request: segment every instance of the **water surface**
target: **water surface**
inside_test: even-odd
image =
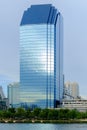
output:
[[[0,123],[0,130],[87,130],[87,124],[23,124],[19,123],[21,124],[15,124],[17,123],[13,124],[8,124]]]

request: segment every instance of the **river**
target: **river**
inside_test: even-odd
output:
[[[8,124],[0,123],[0,130],[87,130],[87,124]]]

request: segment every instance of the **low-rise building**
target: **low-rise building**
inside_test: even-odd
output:
[[[69,110],[76,109],[79,111],[84,111],[82,112],[87,111],[87,100],[78,99],[74,99],[72,100],[63,100],[62,104],[62,108],[71,109]]]

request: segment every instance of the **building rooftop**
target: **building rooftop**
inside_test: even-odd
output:
[[[20,25],[35,24],[43,24],[45,23],[49,24],[50,23],[51,24],[55,24],[57,19],[58,13],[56,8],[55,10],[55,7],[50,4],[46,4],[42,5],[31,5],[31,7],[26,10],[23,15],[22,20]]]

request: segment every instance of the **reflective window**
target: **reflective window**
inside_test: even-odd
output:
[[[20,83],[21,81],[20,89],[21,87],[20,98],[21,102],[26,102],[31,106],[32,104],[43,108],[47,106],[48,107],[54,107],[54,25],[47,25],[43,24],[41,25],[31,25],[21,26],[20,29]]]

